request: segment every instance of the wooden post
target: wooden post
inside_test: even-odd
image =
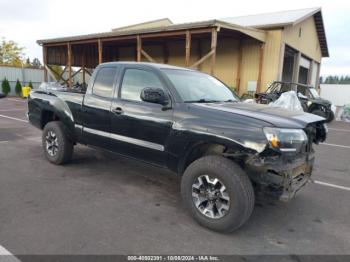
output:
[[[211,75],[214,75],[215,73],[216,54],[217,40],[217,30],[218,29],[214,28],[212,30],[211,46],[211,50],[213,53],[211,57],[210,71]]]
[[[71,45],[68,41],[67,46],[67,53],[68,51],[67,58],[67,66],[69,71],[68,86],[70,89],[72,86],[72,58]]]
[[[198,54],[198,60],[199,60],[201,59],[203,54],[202,47],[201,39],[199,37],[198,42],[197,50]],[[201,69],[200,65],[198,65],[198,69]]]
[[[136,47],[137,51],[136,49],[137,53],[137,62],[141,62],[141,58],[142,44],[142,40],[140,36],[141,35],[137,35],[137,49]]]
[[[44,81],[47,82],[48,82],[48,72],[46,67],[47,63],[47,47],[45,46],[43,46],[43,55],[44,71]]]
[[[262,75],[263,65],[264,53],[264,49],[265,45],[266,44],[262,43],[259,51],[259,67],[257,83],[257,87],[256,91],[257,93],[261,91],[261,83]]]
[[[163,44],[163,50],[164,64],[167,64],[169,61],[169,51],[168,44],[169,43],[165,42]]]
[[[191,45],[191,34],[189,30],[187,30],[186,33],[186,38],[185,55],[185,66],[188,67],[190,66],[190,61]]]
[[[82,69],[83,79],[83,83],[85,83],[85,50],[83,46],[82,59]]]
[[[238,60],[237,68],[236,79],[236,93],[239,94],[240,90],[240,81],[241,69],[243,49],[242,44],[242,40],[239,40],[239,45],[238,49],[239,47]]]
[[[103,61],[103,45],[101,39],[98,39],[98,64],[101,64]]]

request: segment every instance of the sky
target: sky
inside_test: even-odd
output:
[[[134,0],[120,1],[97,0],[93,1],[81,0],[62,0],[58,1],[48,0],[0,0],[0,38],[4,37],[8,40],[13,40],[25,48],[26,55],[32,59],[37,57],[42,61],[42,50],[35,40],[109,31],[113,28],[168,17],[175,23],[209,20],[210,19],[288,10],[316,7],[322,7],[323,16],[330,55],[330,58],[322,58],[321,75],[350,75],[350,1],[332,0],[295,0],[291,1],[271,0],[261,0],[257,1],[245,0],[241,1],[229,0],[178,0],[166,1],[156,0],[138,1]]]

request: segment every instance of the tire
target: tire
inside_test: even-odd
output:
[[[325,112],[321,110],[317,109],[315,111],[314,109],[311,113],[322,117],[326,119],[327,119],[327,116]]]
[[[244,171],[234,162],[226,158],[219,156],[205,156],[191,163],[185,171],[181,183],[181,192],[184,204],[194,219],[201,225],[215,231],[222,232],[233,232],[243,225],[249,218],[253,211],[255,199],[252,183]],[[226,213],[221,217],[209,217],[210,214],[205,214],[196,206],[195,201],[199,199],[193,197],[192,193],[197,190],[198,184],[195,183],[201,178],[203,181],[203,175],[207,175],[212,178],[217,178],[219,181],[219,187],[222,182],[226,189],[226,198],[229,196],[228,210],[222,210]]]
[[[331,109],[326,120],[327,123],[329,123],[333,121],[335,116],[332,110]]]
[[[42,144],[45,156],[48,160],[50,162],[54,164],[59,165],[66,163],[72,158],[73,150],[73,145],[72,141],[70,141],[65,132],[63,124],[59,121],[53,121],[46,124],[43,130],[42,137]]]

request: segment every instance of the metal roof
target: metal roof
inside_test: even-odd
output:
[[[265,31],[254,28],[246,27],[229,23],[223,21],[215,20],[206,20],[208,21],[193,22],[189,23],[175,24],[167,26],[158,27],[152,28],[147,28],[134,30],[116,31],[111,31],[99,33],[82,35],[65,37],[49,39],[39,40],[36,42],[40,45],[45,44],[66,42],[87,40],[99,38],[103,39],[103,38],[123,36],[152,33],[168,32],[180,30],[194,29],[212,27],[221,27],[226,29],[239,31],[257,39],[264,42],[265,40]]]
[[[248,26],[258,28],[266,28],[282,26],[290,25],[294,25],[302,21],[320,11],[321,11],[321,8],[310,8],[306,9],[293,10],[277,12],[260,14],[243,16],[235,17],[231,17],[219,19],[226,22],[231,23],[237,24],[243,26]]]
[[[313,8],[294,10],[285,11],[253,15],[235,17],[231,17],[220,19],[220,20],[225,22],[237,24],[243,26],[247,26],[262,29],[280,27],[289,26],[293,26],[299,23],[312,16],[314,16],[315,23],[318,36],[323,57],[328,57],[329,55],[325,31],[323,21],[322,15],[321,8],[317,7],[318,8]]]
[[[310,8],[306,9],[302,9],[262,14],[235,17],[232,17],[215,20],[211,20],[196,22],[177,24],[171,24],[164,26],[159,26],[151,28],[134,29],[132,25],[130,30],[125,27],[110,31],[100,33],[74,36],[50,39],[38,40],[37,43],[41,45],[46,44],[66,42],[87,40],[99,38],[103,39],[104,38],[134,35],[140,34],[157,33],[191,29],[210,27],[220,27],[241,32],[242,33],[250,36],[264,42],[266,35],[264,29],[277,27],[292,26],[301,22],[309,17],[314,16],[316,28],[323,57],[328,57],[329,55],[326,36],[322,17],[321,8]]]

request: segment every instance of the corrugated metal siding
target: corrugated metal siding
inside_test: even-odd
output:
[[[248,81],[257,81],[258,77],[259,65],[260,43],[256,41],[252,40],[244,40],[242,43],[242,58],[240,84],[240,94],[243,94],[247,92],[247,89]]]
[[[31,80],[34,88],[39,86],[42,81],[44,81],[44,71],[40,69],[21,68],[2,66],[0,66],[0,80],[2,83],[2,81],[5,77],[9,80],[11,88],[11,90],[10,94],[13,95],[15,94],[15,86],[17,79],[21,82],[22,86],[24,85],[28,85]],[[0,87],[0,91],[1,93],[1,89]]]
[[[264,49],[264,56],[262,72],[261,91],[265,91],[268,85],[274,81],[278,80],[278,74],[280,66],[281,48],[282,34],[282,30],[271,30],[267,32],[267,36]]]
[[[284,29],[283,37],[283,41],[287,44],[296,49],[307,56],[318,62],[321,62],[322,55],[315,24],[313,16],[310,18],[294,26],[289,26]],[[301,33],[299,38],[299,31],[301,29]]]

